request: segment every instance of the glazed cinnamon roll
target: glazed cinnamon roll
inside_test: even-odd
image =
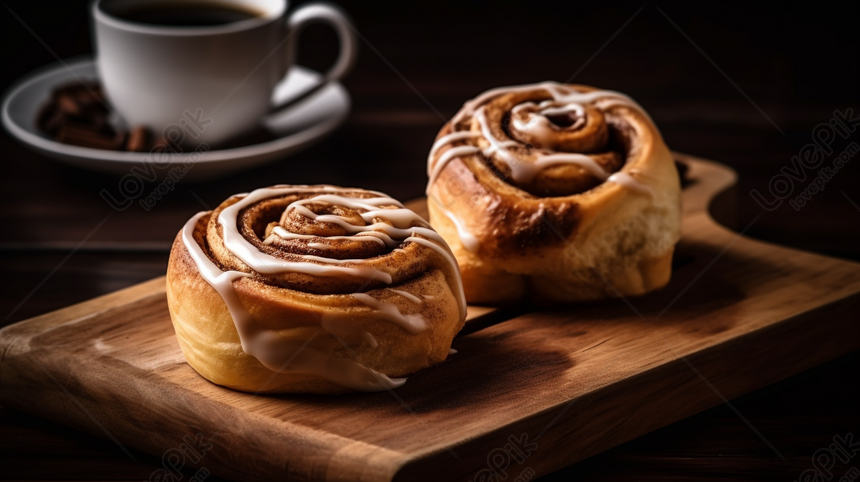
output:
[[[584,86],[548,83],[493,89],[468,102],[440,132],[428,158],[430,222],[448,242],[460,263],[467,301],[478,303],[497,303],[523,299],[561,303],[643,294],[663,286],[669,281],[672,254],[680,233],[680,185],[673,159],[651,119],[639,105],[623,94]]]
[[[446,243],[423,219],[397,201],[379,192],[325,186],[285,186],[281,185],[230,197],[212,212],[202,212],[191,218],[176,238],[170,256],[167,277],[168,304],[178,341],[189,364],[209,381],[234,389],[253,392],[336,393],[392,389],[404,384],[407,375],[445,360],[453,338],[463,325],[466,309],[457,263]]]

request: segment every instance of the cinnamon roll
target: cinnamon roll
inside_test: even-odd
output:
[[[330,186],[290,186],[280,185],[230,197],[212,212],[202,212],[191,218],[174,240],[167,273],[167,299],[177,338],[188,363],[206,379],[226,387],[250,392],[333,393],[386,390],[402,385],[408,375],[446,359],[453,338],[463,325],[467,311],[456,261],[444,240],[419,216],[383,193]]]
[[[672,254],[680,232],[680,184],[671,154],[648,114],[627,95],[585,86],[548,82],[490,90],[470,101],[441,130],[428,158],[428,190],[430,222],[450,245],[459,261],[468,302],[497,303],[523,299],[560,303],[642,294],[662,287],[669,281]]]

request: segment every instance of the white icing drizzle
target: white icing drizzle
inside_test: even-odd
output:
[[[452,221],[456,229],[462,245],[470,252],[477,252],[480,245],[478,238],[472,234],[466,229],[461,221],[449,210],[443,210],[444,214]]]
[[[204,280],[217,291],[226,304],[238,332],[243,351],[256,358],[265,366],[274,371],[304,373],[319,376],[338,385],[361,391],[377,391],[399,387],[405,383],[405,378],[392,378],[350,360],[332,357],[318,350],[298,342],[285,340],[277,331],[261,329],[254,321],[251,315],[241,303],[233,287],[233,281],[251,275],[236,271],[222,271],[207,257],[193,237],[193,232],[200,219],[207,212],[201,212],[190,219],[183,228],[182,237],[183,242]],[[324,324],[324,328],[333,329],[329,324]]]
[[[577,123],[570,127],[562,128],[550,121],[548,116],[561,115],[575,113],[580,119],[585,115],[585,108],[580,104],[574,103],[558,106],[556,101],[544,101],[539,104],[531,102],[525,102],[516,106],[512,110],[512,122],[517,130],[528,133],[541,143],[545,143],[560,131],[565,130],[571,130],[575,127],[579,127]],[[527,110],[534,110],[534,112],[526,112],[528,122],[522,122],[521,115]]]
[[[449,162],[455,158],[474,154],[480,152],[479,148],[474,146],[470,146],[459,146],[453,147],[447,150],[434,165],[429,175],[429,181],[428,185],[432,185],[440,173]]]
[[[554,107],[550,101],[544,101],[538,106],[542,108],[537,112],[544,116],[562,115],[565,114],[575,113],[579,116],[584,115],[584,107],[580,104],[572,104]],[[559,130],[561,129],[553,124],[553,130]]]
[[[388,288],[388,290],[406,298],[415,303],[422,304],[424,300],[408,292],[403,290],[399,290],[391,288]]]
[[[473,115],[478,107],[483,105],[493,98],[506,94],[530,91],[536,89],[543,89],[549,92],[555,102],[583,104],[593,103],[599,100],[607,104],[606,107],[621,105],[632,107],[644,112],[642,108],[628,96],[619,92],[608,90],[600,90],[582,93],[574,90],[570,87],[553,81],[546,81],[541,83],[516,86],[509,86],[492,89],[483,93],[476,98],[466,102],[461,110],[450,122],[455,125],[462,121],[465,117]]]
[[[313,263],[287,261],[259,251],[240,234],[237,223],[238,213],[246,206],[274,196],[299,192],[299,188],[275,188],[259,189],[252,192],[239,201],[221,211],[218,217],[218,222],[222,227],[223,239],[225,247],[253,270],[262,274],[275,274],[287,272],[297,272],[320,276],[340,276],[345,275],[371,279],[378,278],[387,284],[392,283],[391,275],[371,267],[353,267],[325,266]],[[317,261],[322,260],[329,263],[336,261],[328,258],[318,258]],[[325,190],[338,190],[326,186]],[[305,259],[310,259],[308,255],[303,255]]]
[[[402,385],[406,379],[393,379],[353,361],[331,357],[322,352],[285,340],[277,331],[260,329],[240,302],[232,284],[234,280],[252,275],[237,271],[222,272],[205,254],[193,238],[193,232],[204,211],[192,218],[183,229],[182,240],[204,279],[221,295],[234,321],[244,351],[272,370],[312,374],[348,388],[365,391],[378,391]],[[309,219],[341,226],[346,232],[355,236],[317,236],[292,233],[280,226],[276,227],[266,241],[271,244],[273,236],[289,239],[344,239],[379,242],[393,249],[410,241],[433,249],[447,262],[456,282],[452,290],[458,304],[461,320],[466,317],[466,305],[457,263],[445,241],[418,215],[384,194],[371,192],[377,197],[362,199],[343,196],[336,194],[356,190],[325,186],[312,189],[331,192],[296,201],[286,207]],[[238,214],[244,208],[256,202],[272,197],[305,192],[309,186],[277,186],[253,191],[237,202],[221,211],[217,220],[221,226],[224,246],[253,270],[265,274],[296,272],[319,276],[351,276],[368,279],[379,279],[389,285],[392,281],[391,274],[363,264],[369,263],[367,259],[338,259],[299,254],[302,261],[286,261],[259,251],[240,234],[237,223]],[[382,302],[365,293],[352,293],[351,297],[371,307],[380,319],[395,323],[414,335],[427,329],[426,320],[419,314],[403,315],[394,304]],[[371,347],[377,348],[377,342],[370,333],[359,333],[353,318],[345,315],[324,315],[320,322],[323,329],[339,336],[362,335]],[[364,211],[359,214],[368,225],[355,226],[339,215],[313,213],[306,204],[325,204],[342,206]],[[419,298],[400,290],[392,290],[413,301],[422,302]],[[322,243],[308,243],[312,248],[327,249],[331,247]],[[287,368],[282,366],[291,359]]]
[[[501,141],[493,135],[488,125],[483,107],[491,99],[507,94],[542,89],[546,90],[553,99],[536,104],[532,102],[524,102],[512,108],[512,114],[519,114],[524,109],[538,109],[525,124],[516,115],[512,115],[514,127],[534,135],[538,139],[544,139],[562,129],[550,122],[547,116],[575,113],[582,115],[584,111],[583,104],[594,104],[605,109],[617,106],[630,107],[646,115],[645,110],[629,97],[622,93],[606,90],[582,92],[555,82],[544,82],[538,84],[504,87],[490,90],[467,102],[449,124],[455,127],[468,116],[473,116],[478,122],[481,134],[470,131],[456,131],[439,138],[431,149],[428,160],[428,190],[448,163],[455,158],[482,153],[488,157],[496,154],[511,169],[511,178],[518,183],[527,183],[547,167],[562,164],[574,164],[602,181],[617,183],[638,192],[650,192],[650,187],[627,174],[618,173],[611,175],[588,155],[576,153],[537,152],[533,162],[522,162],[509,148],[520,144],[515,141]],[[454,142],[482,136],[491,145],[482,152],[477,146],[467,145],[451,147],[436,160],[435,156],[441,148]]]
[[[264,244],[269,245],[277,238],[288,240],[293,239],[316,239],[321,237],[319,236],[293,233],[280,226],[275,226],[273,229],[271,234],[264,240]],[[324,238],[328,240],[345,240],[368,241],[374,241],[383,246],[386,244],[382,239],[375,235],[363,235],[361,236],[329,236]],[[376,232],[371,232],[369,234],[373,234]]]
[[[638,193],[650,196],[653,196],[653,189],[649,185],[637,180],[630,174],[623,172],[618,172],[611,175],[607,181],[616,183]]]
[[[429,158],[433,159],[440,148],[453,142],[481,136],[478,133],[470,131],[460,131],[448,134],[438,139],[431,148]],[[430,167],[428,163],[428,176],[431,172]]]
[[[375,310],[375,316],[379,319],[396,323],[404,329],[413,334],[417,334],[425,331],[428,327],[426,320],[419,314],[409,314],[405,315],[393,304],[381,301],[365,293],[354,293],[349,295]]]
[[[605,180],[609,177],[608,173],[590,157],[584,154],[574,153],[555,153],[547,155],[542,153],[538,154],[537,159],[533,162],[522,162],[516,158],[515,154],[508,150],[502,141],[496,138],[492,133],[487,123],[483,108],[476,113],[476,118],[481,128],[483,136],[490,144],[494,152],[499,153],[501,158],[506,162],[511,170],[511,176],[514,181],[522,183],[531,181],[538,173],[550,165],[565,164],[576,164],[600,179]]]
[[[504,143],[495,137],[491,131],[486,120],[484,109],[482,108],[476,112],[475,116],[479,123],[482,135],[490,144],[490,149],[485,151],[485,155],[497,154],[509,165],[513,172],[520,163],[515,154],[508,150]]]
[[[451,265],[455,268],[456,275],[459,281],[460,277],[459,266],[448,245],[444,241],[440,244],[424,238],[420,238],[413,235],[403,241],[406,242],[413,242],[430,248],[438,253]],[[465,320],[467,309],[463,290],[462,283],[458,281],[454,294],[458,302],[461,320]],[[434,230],[435,235],[441,238]],[[428,296],[428,299],[433,298]]]
[[[449,348],[449,356],[450,356],[454,355],[458,353],[458,350],[457,350],[453,348]]]
[[[539,157],[534,164],[538,171],[533,174],[531,174],[532,178],[541,170],[551,165],[562,164],[575,164],[588,172],[595,177],[604,181],[608,179],[609,173],[606,171],[590,157],[584,154],[572,153],[557,153]]]

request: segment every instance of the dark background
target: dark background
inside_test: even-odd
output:
[[[171,239],[188,216],[235,193],[274,183],[330,183],[378,189],[404,200],[423,195],[426,154],[439,127],[468,99],[491,87],[548,80],[573,81],[628,93],[649,111],[672,149],[725,163],[739,172],[737,226],[744,227],[764,210],[748,194],[752,188],[766,193],[768,182],[810,139],[814,127],[847,107],[860,116],[858,22],[854,11],[821,3],[757,5],[733,3],[599,5],[585,2],[473,2],[466,5],[439,1],[413,5],[342,1],[364,38],[357,67],[344,83],[353,97],[353,111],[345,126],[326,141],[290,159],[213,182],[180,186],[148,213],[136,205],[109,218],[84,244],[80,243],[112,209],[97,195],[102,188],[114,189],[118,179],[57,164],[27,151],[4,133],[0,135],[0,214],[1,316],[11,323],[164,274]],[[811,465],[811,453],[847,432],[859,433],[857,376],[860,356],[854,354],[736,400],[735,405],[787,459],[782,461],[729,409],[723,405],[621,446],[549,477],[554,480],[639,480],[657,478],[792,480]],[[158,461],[143,454],[133,463],[112,444],[0,407],[0,479],[144,480]],[[860,261],[860,161],[854,159],[799,212],[785,204],[752,224],[747,234],[776,243]],[[18,15],[61,59],[91,52],[86,1],[39,2],[11,1],[0,12],[5,45],[0,85],[4,89],[32,70],[56,59],[7,9]],[[322,70],[337,54],[334,35],[322,27],[310,27],[302,39],[299,63]],[[860,137],[858,132],[834,145],[837,152]],[[859,461],[833,469],[837,478]],[[746,97],[751,99],[779,126],[778,130]]]

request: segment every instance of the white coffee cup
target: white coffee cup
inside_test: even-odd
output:
[[[226,5],[259,14],[250,18],[220,25],[192,26],[172,26],[138,22],[122,17],[132,9],[164,4],[165,0],[97,0],[92,4],[98,69],[104,91],[110,104],[128,126],[147,126],[157,135],[162,134],[179,144],[204,143],[215,145],[254,128],[271,108],[270,100],[276,84],[284,78],[295,58],[296,42],[303,26],[313,22],[325,22],[334,28],[339,38],[340,54],[334,65],[320,82],[339,79],[349,71],[356,57],[357,47],[354,33],[340,8],[326,4],[311,4],[302,6],[287,16],[287,0],[182,0],[183,4]],[[176,132],[176,125],[183,126],[183,132]]]

